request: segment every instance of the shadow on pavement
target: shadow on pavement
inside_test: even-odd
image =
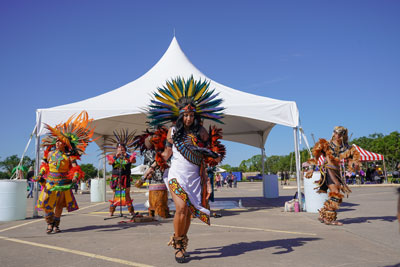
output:
[[[293,198],[289,196],[283,196],[281,197],[272,199],[268,199],[261,197],[243,197],[221,198],[215,198],[215,202],[210,202],[211,212],[214,213],[220,214],[223,216],[232,216],[248,212],[253,212],[253,211],[270,209],[280,207],[284,208],[284,203]],[[241,210],[234,210],[239,209]]]
[[[283,254],[293,252],[295,247],[299,247],[304,245],[308,242],[314,241],[321,240],[321,238],[294,238],[292,239],[284,239],[264,241],[246,242],[237,243],[226,246],[219,247],[201,248],[196,249],[192,252],[190,252],[191,257],[188,259],[193,260],[200,260],[210,258],[221,258],[226,257],[237,256],[251,251],[262,250],[268,248],[274,248],[281,251],[274,252],[273,254]],[[206,254],[213,254],[211,255],[204,255]]]
[[[383,267],[400,267],[400,263],[396,263],[398,264],[390,265],[386,265]]]
[[[379,220],[383,221],[392,222],[398,219],[394,216],[379,216],[377,217],[362,217],[350,218],[339,220],[345,224],[361,223],[365,223],[365,222],[369,223],[369,221],[375,220]]]
[[[351,207],[358,206],[361,204],[356,204],[348,202],[343,202],[339,205],[342,207]]]
[[[155,225],[160,225],[160,223],[155,221],[153,222],[142,222],[138,223],[132,222],[127,222],[121,223],[116,221],[112,224],[108,225],[90,225],[82,227],[72,228],[66,229],[62,229],[62,232],[66,233],[71,232],[95,231],[100,232],[109,232],[123,230],[142,225],[150,225],[148,224]]]

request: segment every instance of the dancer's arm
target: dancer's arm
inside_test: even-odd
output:
[[[164,150],[161,154],[162,160],[165,162],[167,162],[172,155],[173,152],[172,151],[173,142],[172,135],[172,128],[171,128],[168,130],[166,143]],[[154,173],[156,168],[161,167],[159,166],[158,165],[157,160],[155,160],[146,171],[143,176],[144,179],[147,179],[151,178]]]

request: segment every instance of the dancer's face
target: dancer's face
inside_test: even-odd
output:
[[[183,117],[183,123],[185,127],[189,127],[193,124],[194,120],[194,112],[184,112]]]
[[[125,154],[126,152],[126,150],[124,146],[122,145],[118,145],[118,146],[117,150],[118,154]]]
[[[64,151],[64,144],[59,140],[57,140],[55,146],[56,144],[56,149],[60,151]]]
[[[333,136],[335,141],[337,142],[341,142],[343,137],[343,134],[339,133],[335,131],[334,130],[334,134]]]

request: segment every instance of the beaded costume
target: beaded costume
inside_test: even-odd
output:
[[[127,129],[125,130],[113,131],[114,136],[105,138],[105,142],[102,148],[106,151],[113,151],[119,146],[123,146],[127,152],[123,155],[118,155],[115,153],[111,153],[106,156],[109,164],[112,165],[112,176],[110,182],[110,188],[115,191],[115,193],[110,205],[110,213],[114,212],[117,206],[126,206],[130,214],[134,215],[134,209],[132,204],[133,200],[131,199],[130,194],[126,190],[131,187],[131,171],[132,163],[136,163],[136,152],[130,153],[134,145],[135,132],[130,133]]]
[[[168,188],[186,203],[193,216],[198,218],[205,223],[210,224],[210,211],[206,208],[208,204],[206,197],[207,192],[206,185],[208,178],[205,171],[206,164],[217,165],[215,158],[219,157],[223,158],[225,154],[225,148],[218,139],[222,138],[222,131],[214,127],[210,127],[209,139],[205,141],[201,140],[194,132],[184,132],[178,133],[175,125],[172,129],[172,138],[173,138],[171,163],[168,174]],[[199,119],[209,119],[221,123],[223,108],[218,106],[222,103],[222,99],[217,99],[218,94],[214,94],[214,90],[209,90],[209,82],[203,81],[197,81],[191,76],[188,80],[182,78],[178,78],[171,81],[167,81],[166,86],[158,89],[154,94],[155,99],[151,100],[149,111],[150,126],[162,125],[171,122],[175,123],[181,113],[188,111],[192,111]]]

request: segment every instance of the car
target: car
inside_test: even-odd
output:
[[[247,176],[246,179],[252,182],[255,180],[262,180],[262,175],[260,174],[258,174],[254,176]]]

